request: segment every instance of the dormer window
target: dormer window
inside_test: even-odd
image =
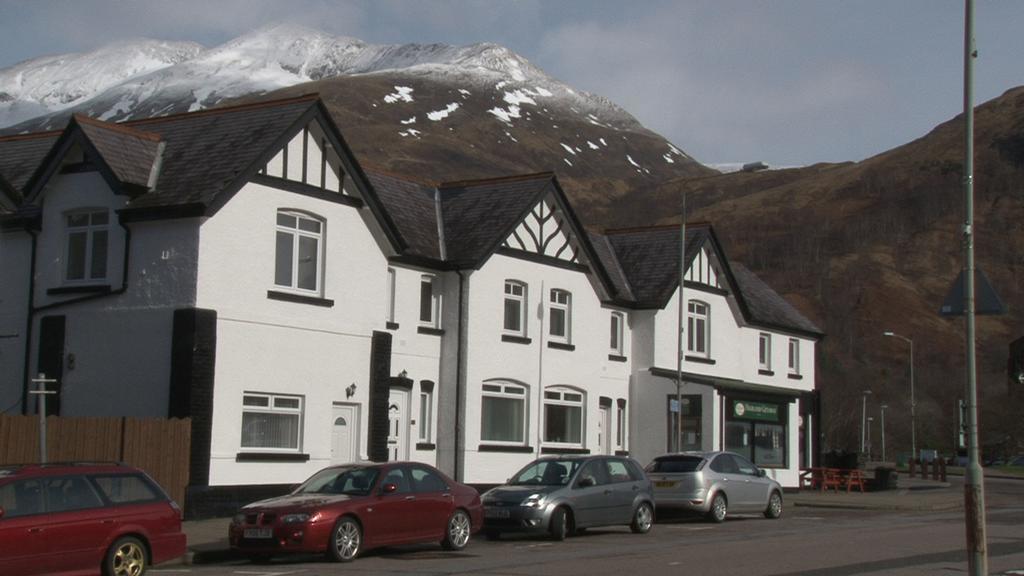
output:
[[[107,275],[108,245],[109,237],[109,211],[105,210],[81,211],[66,214],[66,225],[65,280],[69,282],[85,282],[105,279]]]

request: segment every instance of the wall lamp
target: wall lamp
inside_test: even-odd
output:
[[[345,388],[346,398],[350,398],[355,394],[357,387],[357,386],[354,382]]]

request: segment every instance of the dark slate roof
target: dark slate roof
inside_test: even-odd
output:
[[[742,295],[748,317],[748,321],[755,324],[794,330],[820,336],[824,333],[812,322],[795,309],[791,304],[743,265],[733,261],[730,266],[739,291]]]
[[[606,237],[615,254],[623,273],[628,281],[637,306],[641,308],[663,308],[677,288],[679,273],[680,231],[677,225],[606,231]],[[687,225],[687,263],[691,262],[708,237],[709,226],[705,225]]]
[[[0,175],[0,214],[6,214],[14,212],[17,206],[16,197],[16,192],[12,186]]]
[[[440,262],[442,258],[438,234],[437,211],[434,198],[436,187],[428,184],[414,182],[405,178],[397,177],[376,169],[364,166],[364,171],[377,194],[384,208],[394,221],[408,245],[407,253],[412,256],[434,260]]]
[[[161,137],[157,134],[142,131],[123,125],[94,120],[76,113],[72,120],[82,131],[91,144],[95,147],[120,182],[144,188],[148,186],[150,176],[160,150]]]
[[[601,264],[609,272],[609,277],[617,293],[616,299],[628,303],[634,302],[635,298],[627,278],[619,262],[608,236],[592,233],[588,233],[592,245]]]
[[[548,173],[465,182],[444,183],[439,186],[442,200],[442,218],[444,225],[444,241],[447,251],[448,260],[458,267],[475,267],[482,263],[506,238],[525,215],[548,193],[553,190],[553,175]]]
[[[123,126],[158,135],[166,144],[158,179],[154,191],[136,198],[128,205],[132,208],[166,206],[195,203],[209,205],[218,194],[236,183],[245,171],[253,169],[265,154],[278,152],[273,146],[291,128],[317,105],[316,97],[301,97],[293,99],[268,102],[127,122]]]
[[[12,198],[15,202],[20,203],[26,185],[61,134],[60,132],[41,133],[4,137],[0,137],[0,174],[16,192],[16,196]]]

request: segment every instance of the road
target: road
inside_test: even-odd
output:
[[[717,526],[693,518],[661,518],[649,535],[634,535],[625,528],[594,530],[560,543],[530,538],[507,538],[495,543],[476,537],[463,553],[446,553],[433,544],[372,551],[348,565],[331,564],[315,557],[277,559],[263,566],[240,561],[216,565],[174,566],[152,570],[150,574],[224,574],[256,576],[337,574],[354,575],[414,574],[419,575],[465,574],[503,576],[563,576],[607,574],[667,574],[804,576],[961,574],[966,572],[965,533],[963,511],[926,512],[842,510],[817,508],[789,507],[778,521],[753,516],[732,518]],[[986,480],[989,569],[991,574],[1024,574],[1024,480]]]

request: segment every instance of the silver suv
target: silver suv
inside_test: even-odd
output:
[[[612,456],[561,456],[539,458],[516,473],[506,484],[486,492],[482,498],[484,509],[484,535],[489,539],[496,539],[504,532],[519,532],[548,533],[556,540],[562,540],[575,531],[590,527],[628,524],[634,533],[647,533],[652,527],[655,509],[651,483],[640,466],[632,458]]]

